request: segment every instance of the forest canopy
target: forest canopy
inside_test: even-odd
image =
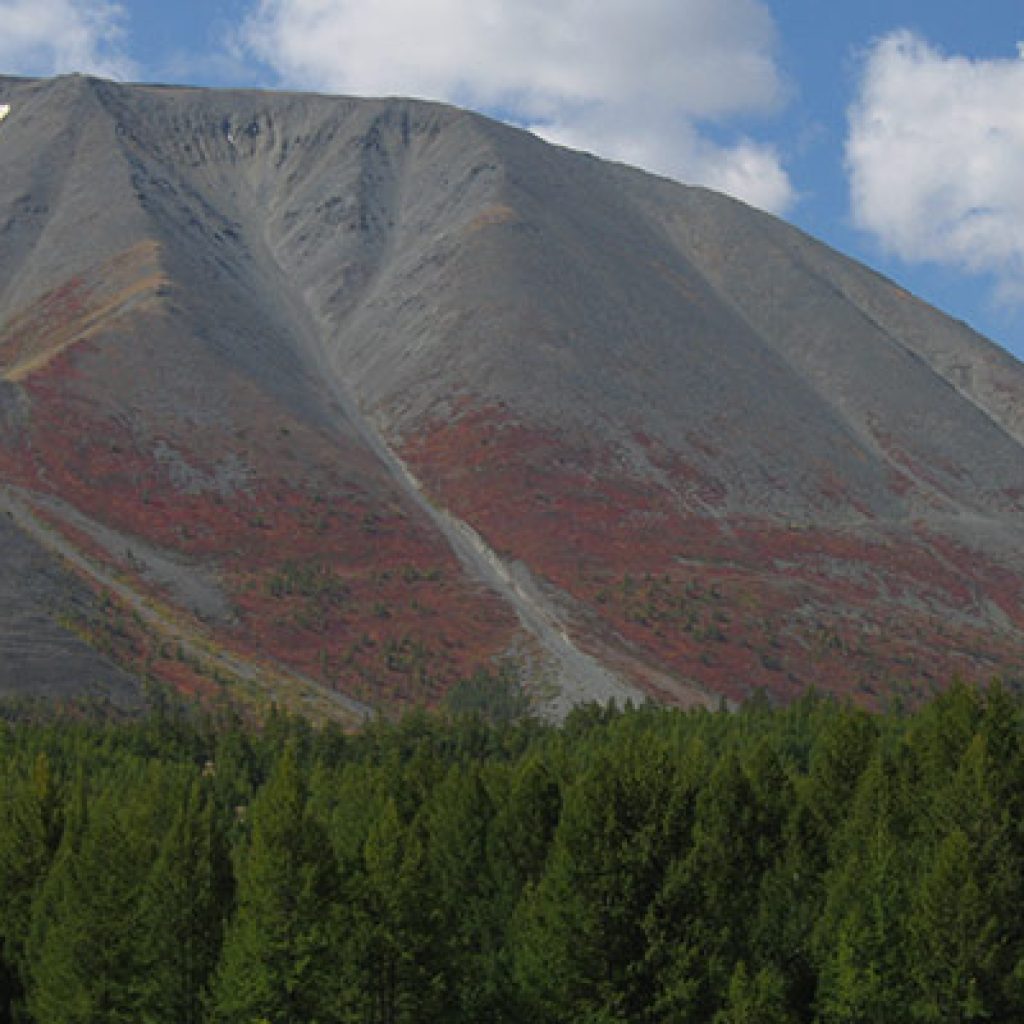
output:
[[[982,691],[958,685],[914,712],[873,715],[812,694],[781,710],[755,699],[738,713],[581,708],[560,729],[528,721],[491,726],[478,717],[416,714],[351,735],[273,713],[261,729],[163,704],[142,721],[117,724],[59,718],[0,723],[0,1021],[57,1024],[124,1021],[300,1024],[431,1022],[710,1022],[714,1023],[1024,1020],[1024,799],[1023,702],[998,684]]]

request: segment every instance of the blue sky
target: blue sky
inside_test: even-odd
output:
[[[547,138],[723,190],[781,215],[839,249],[869,264],[1024,358],[1024,47],[1024,1],[988,0],[982,5],[942,0],[863,0],[828,4],[817,0],[204,0],[0,0],[0,73],[45,75],[77,69],[131,80],[310,89],[367,95],[415,95],[460,103],[532,128]]]
[[[998,274],[990,270],[972,273],[963,260],[907,253],[901,256],[879,233],[857,227],[851,210],[850,179],[845,159],[849,107],[855,102],[863,79],[865,61],[874,42],[899,29],[909,29],[947,56],[979,62],[1020,58],[1016,43],[1024,38],[1024,3],[1019,0],[985,0],[984,4],[968,4],[946,0],[863,0],[830,4],[806,0],[770,0],[780,39],[779,62],[794,84],[794,98],[776,123],[761,125],[757,131],[777,140],[801,199],[784,215],[797,225],[900,282],[910,290],[971,325],[1024,359],[1024,299],[999,295]],[[1016,139],[1024,173],[1024,130]],[[1024,219],[1011,222],[1024,243]],[[1024,82],[1016,101],[1024,114]],[[1024,193],[1023,176],[1016,186]]]

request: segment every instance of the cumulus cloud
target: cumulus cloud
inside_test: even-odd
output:
[[[120,53],[119,45],[123,35],[124,11],[119,5],[103,0],[0,0],[0,66],[6,73],[40,75],[77,71],[115,78],[130,77],[134,70],[133,64]]]
[[[533,0],[265,0],[259,1],[242,28],[241,45],[273,68],[286,85],[343,93],[416,96],[445,100],[483,110],[528,127],[548,138],[676,177],[721,188],[765,208],[782,211],[793,199],[793,189],[774,148],[743,138],[730,144],[712,143],[701,130],[706,124],[727,125],[730,118],[770,114],[783,103],[785,88],[774,59],[775,29],[763,0]]]
[[[878,40],[867,54],[857,100],[851,110],[846,154],[851,186],[851,206],[856,223],[905,260],[935,262],[994,276],[1000,301],[1024,304],[1024,58],[974,60],[943,54],[916,35],[902,30]]]

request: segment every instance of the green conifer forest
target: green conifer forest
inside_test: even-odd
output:
[[[997,684],[983,691],[956,685],[914,712],[870,714],[812,694],[781,710],[755,699],[738,713],[580,709],[560,729],[527,720],[493,726],[477,716],[412,715],[350,734],[272,713],[260,729],[162,703],[144,720],[115,724],[85,717],[9,713],[0,723],[0,1020],[6,1024],[419,1024],[687,1024],[1024,1021],[1024,701]]]

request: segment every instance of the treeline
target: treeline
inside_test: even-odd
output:
[[[870,715],[812,695],[781,711],[755,700],[737,714],[581,709],[561,728],[415,715],[350,735],[274,715],[259,732],[163,707],[142,722],[117,726],[64,720],[0,726],[0,1021],[51,1024],[114,1022],[319,1024],[417,1022],[710,1022],[714,1023],[1024,1021],[1024,703],[997,685],[982,693],[959,685],[913,714]]]

